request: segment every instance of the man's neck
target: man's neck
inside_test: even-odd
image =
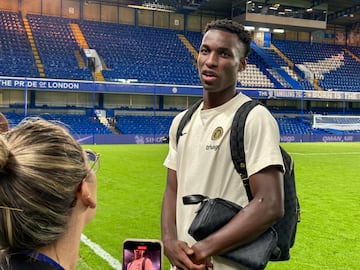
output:
[[[224,92],[218,93],[210,93],[204,92],[203,96],[204,104],[202,109],[208,109],[215,108],[224,104],[233,98],[237,95],[236,89],[235,88],[233,92],[225,93]]]

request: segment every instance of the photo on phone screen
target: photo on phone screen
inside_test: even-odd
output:
[[[123,266],[123,270],[162,270],[163,247],[161,241],[153,239],[126,239],[123,244],[123,252],[122,256]]]

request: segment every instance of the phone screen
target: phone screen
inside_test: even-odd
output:
[[[123,270],[162,270],[163,249],[161,241],[152,239],[126,239],[123,244]]]

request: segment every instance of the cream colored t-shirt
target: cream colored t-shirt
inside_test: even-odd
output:
[[[247,96],[239,94],[228,102],[216,108],[201,110],[203,104],[195,111],[190,121],[184,128],[176,148],[176,133],[178,125],[185,112],[181,113],[174,118],[170,131],[169,151],[163,165],[176,171],[178,184],[177,195],[176,221],[178,235],[178,239],[187,242],[190,246],[196,242],[187,232],[199,205],[184,205],[182,201],[183,196],[194,194],[202,194],[212,198],[219,197],[232,201],[244,207],[248,202],[246,192],[239,174],[235,170],[230,151],[230,136],[231,126],[235,112],[245,102],[249,100]],[[266,108],[257,105],[249,114],[245,126],[244,145],[246,157],[247,172],[249,176],[270,165],[284,165],[279,147],[280,138],[278,126],[276,121]],[[240,269],[226,263],[226,260],[215,256],[213,260],[215,270],[221,270]]]

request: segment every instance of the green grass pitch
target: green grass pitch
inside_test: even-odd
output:
[[[294,157],[297,188],[301,206],[301,216],[302,220],[299,225],[295,245],[291,252],[291,260],[286,262],[269,263],[267,269],[273,270],[326,269],[330,270],[343,269],[359,269],[360,239],[360,143],[293,143],[282,145]],[[101,168],[97,174],[98,180],[98,204],[96,217],[86,228],[84,234],[95,243],[117,260],[121,261],[122,241],[127,238],[153,238],[160,239],[160,212],[162,196],[165,187],[166,171],[162,164],[167,152],[167,145],[155,144],[157,145],[84,145],[84,148],[90,148],[101,153]],[[84,244],[81,244],[79,261],[77,269],[97,269],[101,270],[114,269],[104,260]],[[168,260],[164,258],[165,265],[164,269],[169,269]]]

